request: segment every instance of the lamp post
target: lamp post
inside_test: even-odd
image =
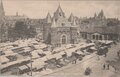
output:
[[[31,46],[31,51],[29,51],[30,55],[30,67],[31,67],[30,69],[31,73],[30,71],[30,76],[34,75],[33,74],[32,71],[32,51],[34,50],[32,45],[29,45],[30,48]]]
[[[30,74],[32,77],[32,52],[30,55],[30,60],[31,68],[30,71],[31,69],[31,74]]]

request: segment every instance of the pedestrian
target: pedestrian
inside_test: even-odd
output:
[[[107,68],[109,71],[109,65],[108,63]]]
[[[46,67],[42,68],[45,70],[46,70]]]
[[[29,75],[28,71],[27,74],[28,75]]]
[[[113,67],[115,71],[116,73],[116,67],[113,65],[112,67]]]
[[[92,73],[92,69],[88,67],[88,69],[87,67],[84,73],[86,75],[90,75]]]
[[[106,58],[107,54],[106,51],[104,55]]]
[[[120,55],[120,51],[118,51],[117,54],[118,58]]]
[[[107,68],[106,67],[105,63],[103,66],[103,69]]]
[[[97,57],[97,60],[100,60],[99,54]]]
[[[74,62],[76,65],[77,60],[76,58]]]

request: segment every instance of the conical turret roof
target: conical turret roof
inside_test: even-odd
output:
[[[55,19],[54,17],[52,23],[51,27],[56,27],[56,24]]]
[[[74,18],[73,14],[71,13],[69,18],[67,19],[71,22],[73,22]]]
[[[48,12],[46,19],[47,23],[51,23],[52,21],[52,19],[50,13]]]

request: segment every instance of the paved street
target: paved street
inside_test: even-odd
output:
[[[48,75],[51,76],[58,76],[58,75],[62,76],[60,75],[65,76],[70,76],[68,77],[72,76],[76,76],[79,77],[77,76],[86,77],[84,74],[85,69],[88,67],[90,67],[92,70],[91,76],[90,74],[89,77],[103,77],[118,76],[114,74],[114,67],[113,69],[110,65],[110,70],[103,70],[103,65],[105,62],[105,60],[111,60],[117,58],[116,55],[117,57],[116,53],[120,48],[119,49],[120,42],[118,45],[114,45],[110,48],[108,54],[107,52],[107,57],[105,58],[104,56],[100,56],[100,60],[98,60],[98,56],[97,58],[96,54],[92,54],[91,57],[89,54],[89,58],[88,56],[87,60],[80,62],[77,63],[79,64],[75,64],[69,65],[69,67],[63,69],[57,72],[50,74]]]

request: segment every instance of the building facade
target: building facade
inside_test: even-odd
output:
[[[45,43],[54,45],[55,46],[61,46],[63,44],[73,44],[78,43],[81,38],[89,40],[120,40],[120,30],[119,32],[120,26],[120,21],[118,19],[112,18],[106,18],[102,9],[101,11],[98,15],[95,13],[94,17],[86,18],[80,18],[75,16],[71,13],[70,17],[68,19],[65,15],[65,14],[62,9],[60,5],[58,7],[56,11],[54,12],[53,17],[52,17],[49,12],[46,17],[47,18],[41,19],[31,19],[27,17],[24,15],[22,16],[17,13],[16,14],[15,16],[6,16],[4,10],[3,4],[1,1],[0,6],[0,42],[4,42],[5,41],[10,40],[9,34],[8,34],[10,29],[14,28],[17,21],[21,21],[25,23],[29,26],[30,26],[34,27],[37,34],[35,37],[36,38],[41,40]]]
[[[55,13],[54,14],[52,21],[51,28],[51,34],[50,32],[51,38],[51,44],[57,46],[59,46],[63,44],[72,44],[77,43],[78,36],[79,36],[78,30],[78,26],[75,21],[73,25],[73,21],[72,23],[69,21],[68,20],[65,15],[65,14],[62,10],[60,5],[59,5]]]
[[[118,19],[112,18],[105,18],[103,11],[101,11],[98,15],[94,14],[96,15],[92,18],[89,18],[82,21],[81,21],[80,25],[81,25],[80,31],[82,38],[90,40],[118,40],[119,38],[119,31],[120,33],[119,29],[120,25],[119,27],[120,21]]]

